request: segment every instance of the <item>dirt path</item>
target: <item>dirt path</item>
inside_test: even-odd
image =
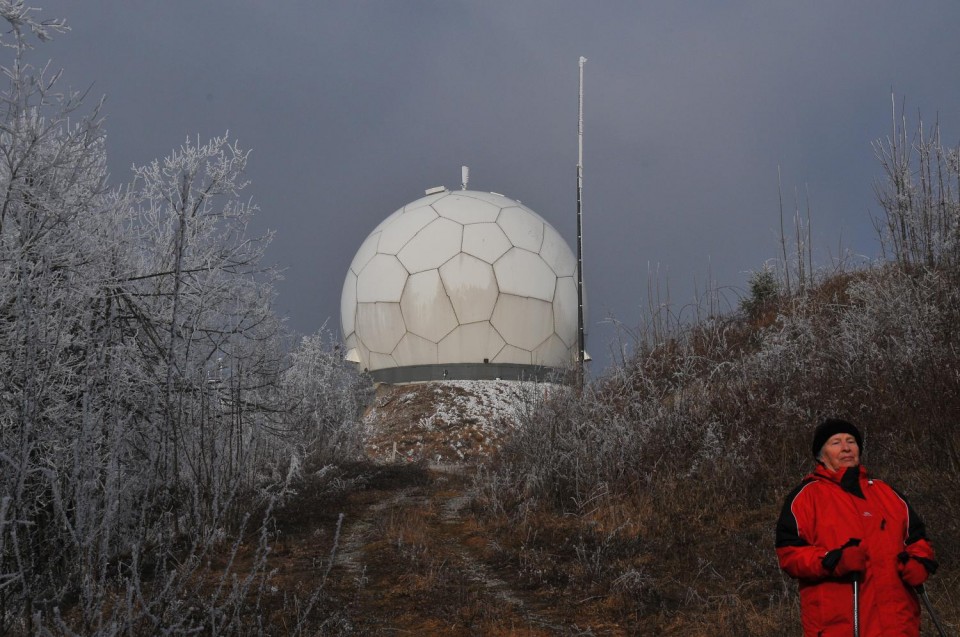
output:
[[[539,592],[523,586],[522,579],[505,564],[492,542],[482,533],[469,509],[473,499],[469,466],[396,469],[372,478],[365,488],[349,494],[344,503],[344,516],[334,560],[324,589],[341,604],[339,633],[366,635],[479,635],[490,636],[593,635],[564,621],[555,604],[542,599]]]

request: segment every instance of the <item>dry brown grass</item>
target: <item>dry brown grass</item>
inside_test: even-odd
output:
[[[960,430],[960,298],[955,281],[898,273],[868,273],[834,280],[780,309],[774,322],[749,325],[715,321],[688,340],[679,335],[582,395],[559,392],[531,405],[529,419],[495,459],[488,459],[474,476],[430,470],[425,464],[351,466],[324,476],[324,484],[305,483],[275,516],[269,582],[259,607],[280,635],[292,625],[309,592],[323,588],[308,624],[315,634],[555,635],[796,637],[800,632],[796,584],[779,572],[773,548],[773,528],[784,496],[812,465],[808,443],[813,424],[825,412],[848,416],[865,430],[867,466],[906,493],[924,517],[943,566],[927,588],[946,625],[960,625],[960,519],[954,514],[960,485]],[[256,542],[242,547],[233,563],[239,575],[253,568]],[[210,562],[210,586],[227,560]],[[338,513],[345,515],[337,549],[334,544]]]
[[[893,266],[831,277],[804,295],[764,309],[749,322],[714,321],[639,348],[636,358],[576,400],[566,397],[543,404],[505,448],[496,466],[478,482],[489,523],[505,558],[535,584],[602,599],[605,615],[644,634],[711,635],[798,635],[799,625],[795,583],[780,574],[773,550],[773,528],[783,497],[812,466],[808,444],[813,425],[824,415],[835,414],[856,421],[866,433],[865,463],[873,472],[903,490],[924,517],[943,566],[928,586],[947,624],[960,624],[956,562],[960,557],[960,522],[954,514],[960,467],[960,298],[955,275],[948,272],[904,271]]]

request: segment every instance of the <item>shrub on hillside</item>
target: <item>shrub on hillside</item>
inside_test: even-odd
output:
[[[808,445],[813,425],[828,413],[857,422],[865,433],[866,465],[908,493],[926,521],[945,567],[938,578],[957,596],[949,565],[960,555],[960,537],[947,500],[960,486],[960,435],[954,425],[960,413],[960,352],[956,330],[960,320],[960,288],[954,272],[884,267],[828,279],[802,296],[780,301],[775,321],[765,327],[748,326],[736,318],[690,326],[658,342],[643,343],[633,360],[578,395],[562,394],[533,409],[481,486],[488,510],[504,522],[504,537],[548,537],[550,524],[574,525],[581,549],[569,549],[569,564],[591,565],[578,584],[621,599],[623,613],[678,613],[682,608],[688,621],[720,622],[717,634],[772,634],[770,625],[796,626],[793,586],[779,574],[772,548],[772,530],[783,496],[813,464]],[[536,552],[535,541],[517,543],[528,556]],[[761,631],[737,629],[737,625],[767,626]]]

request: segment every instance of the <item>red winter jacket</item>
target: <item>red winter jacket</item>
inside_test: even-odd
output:
[[[840,472],[833,472],[820,463],[786,499],[776,528],[776,549],[781,569],[799,581],[804,637],[853,636],[853,584],[850,576],[837,577],[821,562],[829,551],[842,547],[851,539],[858,539],[867,556],[866,571],[860,576],[859,591],[860,637],[918,637],[920,628],[920,610],[916,592],[901,580],[898,569],[898,556],[905,552],[932,573],[936,567],[933,549],[926,537],[924,524],[901,495],[883,481],[868,478],[864,467],[852,467]]]

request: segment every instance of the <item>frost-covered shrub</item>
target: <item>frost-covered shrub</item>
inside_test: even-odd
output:
[[[291,365],[284,373],[281,386],[287,410],[284,419],[285,432],[283,437],[295,452],[317,464],[357,459],[361,451],[361,436],[360,419],[363,409],[371,399],[373,387],[368,377],[357,372],[354,366],[343,359],[341,348],[329,333],[321,330],[314,335],[304,337],[291,355]]]
[[[883,218],[874,221],[884,250],[888,257],[905,267],[915,266],[955,269],[960,267],[960,146],[952,147],[943,144],[938,121],[931,129],[925,129],[923,121],[918,118],[914,134],[908,133],[906,119],[902,114],[898,123],[894,104],[893,116],[894,126],[890,137],[874,143],[874,150],[884,172],[884,178],[875,184],[875,193],[883,211]]]
[[[740,306],[750,318],[757,319],[768,308],[774,303],[780,294],[780,285],[775,272],[771,267],[766,266],[760,270],[750,274],[749,281],[749,296],[741,301]]]
[[[745,325],[735,317],[676,329],[666,338],[644,344],[633,358],[582,392],[557,395],[534,408],[501,455],[497,465],[477,481],[490,515],[510,520],[504,525],[527,553],[561,550],[529,540],[546,535],[550,517],[561,513],[565,531],[584,546],[606,546],[602,565],[594,550],[589,567],[596,594],[625,595],[622,584],[638,563],[656,565],[643,582],[643,603],[655,610],[714,613],[732,622],[729,634],[742,634],[734,626],[757,621],[747,610],[788,616],[796,598],[778,572],[770,543],[772,530],[783,496],[812,465],[809,443],[814,424],[828,414],[856,421],[865,434],[865,464],[910,494],[914,506],[925,515],[943,562],[960,557],[950,498],[960,487],[960,337],[960,286],[953,271],[878,266],[866,271],[829,277],[800,296],[779,300],[773,320]],[[737,614],[714,608],[709,599],[737,599]],[[706,568],[718,577],[691,577]]]

